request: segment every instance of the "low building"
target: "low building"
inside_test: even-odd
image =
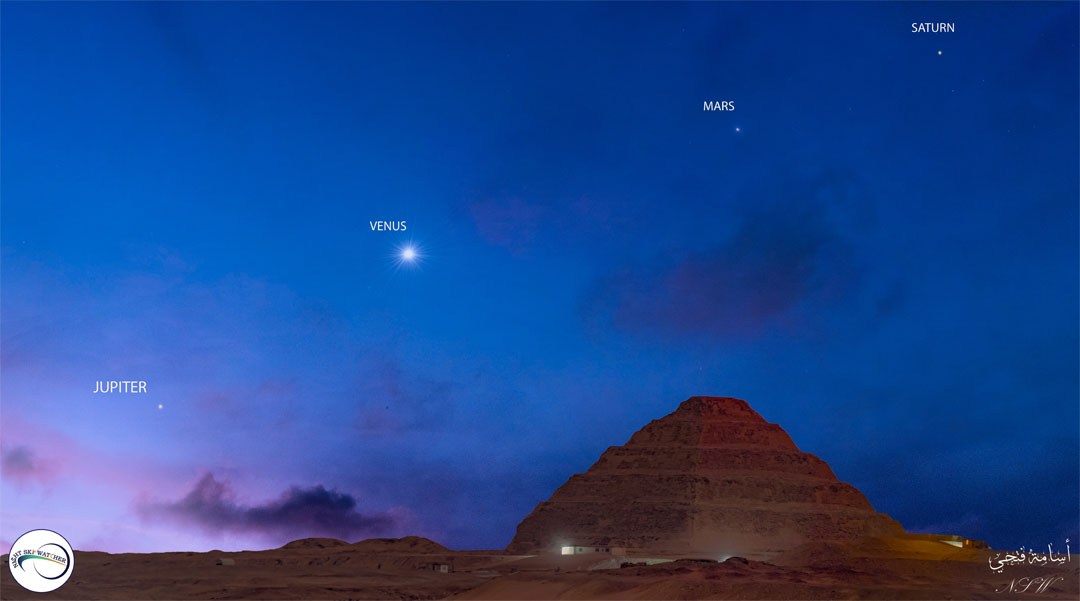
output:
[[[906,533],[905,537],[911,539],[931,541],[938,542],[959,548],[969,548],[984,549],[989,548],[986,542],[962,537],[958,535],[947,535],[919,533]]]
[[[607,546],[597,545],[580,546],[572,545],[570,546],[562,546],[560,549],[562,555],[573,555],[593,553],[612,553],[612,548]],[[615,549],[620,549],[624,555],[625,553],[625,548],[616,547]]]

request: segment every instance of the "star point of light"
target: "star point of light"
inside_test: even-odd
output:
[[[398,268],[418,268],[423,262],[425,258],[425,254],[419,245],[412,242],[407,242],[396,247],[392,256],[394,262]]]

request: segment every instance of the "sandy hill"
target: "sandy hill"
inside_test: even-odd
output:
[[[344,541],[332,538],[306,538],[292,541],[279,548],[284,549],[321,549],[346,546],[349,544]]]
[[[444,554],[450,552],[448,548],[427,538],[416,536],[408,536],[400,538],[375,538],[363,540],[352,545],[353,550],[374,553],[390,553],[397,552],[417,554]]]

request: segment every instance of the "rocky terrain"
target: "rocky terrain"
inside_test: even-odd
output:
[[[988,568],[985,550],[973,551],[962,557],[947,549],[932,549],[929,545],[946,546],[939,543],[925,543],[928,547],[917,553],[908,552],[895,556],[867,553],[858,546],[843,544],[828,548],[803,549],[798,552],[815,556],[811,562],[775,563],[733,558],[720,563],[690,559],[645,566],[631,566],[610,570],[562,573],[542,572],[522,572],[494,579],[458,595],[454,599],[682,599],[750,599],[773,600],[796,599],[1077,599],[1080,595],[1080,570],[1075,562],[1055,569],[1026,566],[1008,574],[994,574]],[[1039,593],[1039,587],[1044,581],[1051,584]]]
[[[899,538],[872,539],[856,543],[808,543],[764,562],[735,557],[722,562],[689,557],[651,566],[630,557],[611,568],[609,554],[516,556],[502,551],[450,551],[427,539],[408,537],[401,539],[374,539],[353,544],[331,539],[303,539],[273,550],[233,552],[130,554],[77,552],[74,576],[61,589],[41,596],[18,587],[6,568],[0,575],[0,596],[4,599],[124,600],[283,599],[343,600],[348,599],[995,599],[1075,599],[1080,597],[1080,562],[1074,560],[1057,567],[1019,566],[997,574],[988,567],[989,549],[959,549],[937,542]],[[1042,593],[1036,593],[1041,578],[1052,581]],[[453,567],[446,573],[431,569],[441,563]]]
[[[293,541],[278,549],[234,552],[125,554],[76,551],[73,577],[62,587],[46,596],[55,599],[436,599],[471,589],[497,574],[483,571],[514,559],[500,551],[476,552],[453,552],[430,540],[418,537],[407,537],[399,539],[371,539],[352,544],[334,539],[322,538]],[[5,567],[0,583],[3,599],[29,599],[42,597],[18,586]],[[447,565],[447,574],[434,570],[440,564]]]

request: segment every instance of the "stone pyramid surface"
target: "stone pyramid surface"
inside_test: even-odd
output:
[[[764,558],[806,542],[855,540],[864,537],[901,535],[904,531],[898,522],[874,510],[866,497],[850,484],[839,481],[829,466],[815,455],[801,452],[781,426],[766,421],[743,400],[723,397],[693,397],[683,402],[675,412],[652,422],[634,434],[625,445],[608,448],[588,471],[573,476],[521,522],[507,550],[518,553],[557,552],[561,546],[598,546],[626,548],[629,554]]]

